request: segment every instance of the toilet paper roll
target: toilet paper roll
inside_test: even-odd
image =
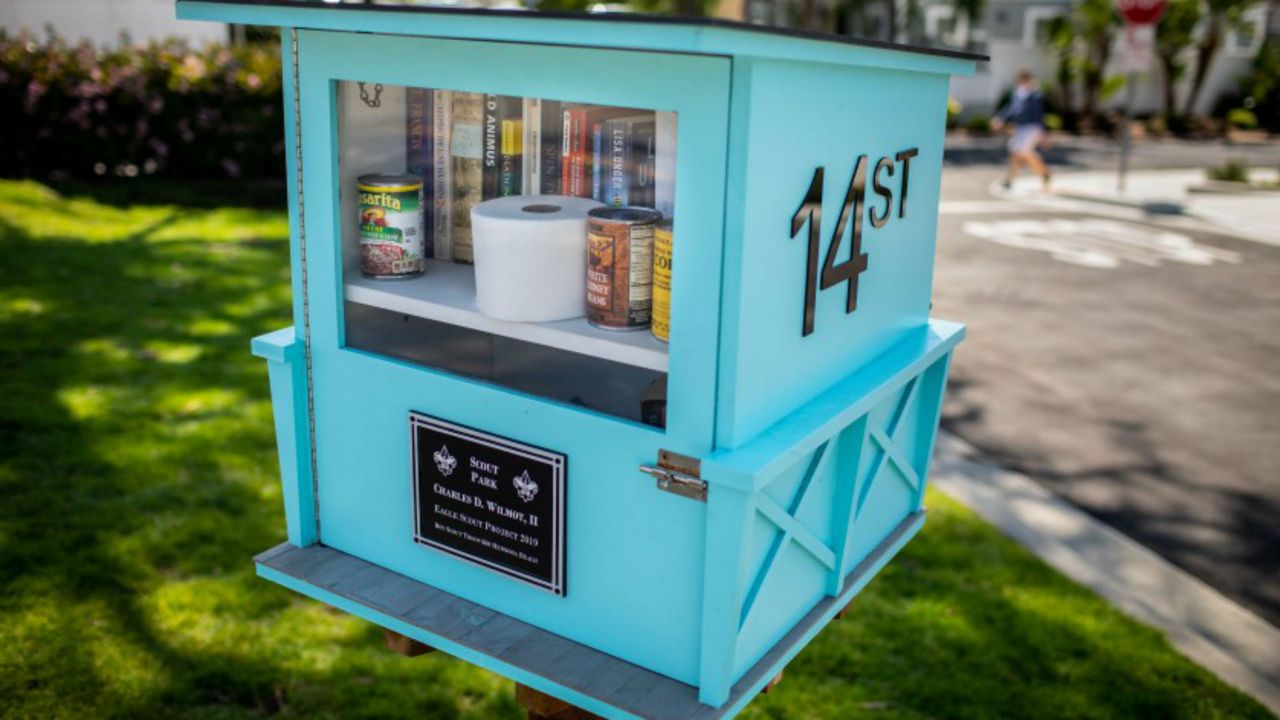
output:
[[[586,229],[587,212],[603,203],[583,198],[549,195],[504,197],[481,202],[471,210],[477,302],[480,312],[489,317],[506,321],[543,322],[575,318],[585,315]]]

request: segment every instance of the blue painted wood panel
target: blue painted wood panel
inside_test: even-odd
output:
[[[733,239],[726,252],[723,341],[716,446],[730,448],[741,445],[928,321],[947,92],[947,76],[915,72],[752,59],[735,61],[727,235]],[[857,159],[864,154],[869,162],[861,248],[868,266],[858,277],[857,311],[845,314],[845,284],[816,292],[814,333],[802,336],[807,254],[807,227],[792,238],[791,219],[801,204],[816,167],[826,169],[819,262],[825,257]],[[892,177],[881,175],[895,195],[890,219],[883,228],[872,227],[867,215],[884,203],[872,190],[871,171],[879,158],[914,148],[920,153],[910,161],[906,217],[898,218],[902,162]],[[838,260],[849,259],[852,230],[847,226]]]
[[[704,506],[657,490],[638,466],[654,462],[661,447],[700,457],[712,450],[719,306],[725,143],[706,140],[726,136],[730,61],[718,58],[305,31],[300,33],[304,174],[321,538],[328,545],[564,635],[687,682],[696,682],[703,566],[701,553]],[[348,219],[339,214],[334,82],[356,80],[671,110],[678,114],[675,250],[667,431],[663,431],[342,347],[341,258],[336,232]],[[567,487],[568,595],[562,599],[413,543],[407,414],[418,411],[569,455]]]

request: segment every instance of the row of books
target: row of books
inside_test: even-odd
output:
[[[472,262],[470,209],[482,200],[511,195],[565,195],[593,198],[608,204],[652,207],[670,217],[674,203],[676,114],[670,113],[477,93],[411,88],[407,90],[405,127],[407,171],[424,179],[424,220],[429,258]]]

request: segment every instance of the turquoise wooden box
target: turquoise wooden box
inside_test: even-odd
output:
[[[711,20],[413,9],[304,2],[178,0],[178,17],[282,27],[292,250],[294,326],[253,340],[253,351],[268,361],[289,541],[256,558],[261,576],[606,717],[730,717],[739,711],[920,530],[923,494],[952,350],[963,336],[963,326],[929,317],[949,74],[970,74],[981,57],[782,31]],[[353,81],[540,97],[675,112],[674,260],[670,344],[595,336],[560,347],[592,361],[622,359],[666,375],[666,429],[352,346],[346,324],[358,286],[344,276],[339,84]],[[563,593],[550,592],[415,542],[408,417],[418,412],[565,455]],[[520,328],[524,341],[555,347],[539,328]]]

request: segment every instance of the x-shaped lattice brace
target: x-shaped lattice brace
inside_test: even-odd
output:
[[[886,459],[897,468],[901,477],[917,499],[922,488],[919,473],[900,446],[898,436],[902,423],[916,396],[919,384],[917,376],[907,382],[885,427],[872,426],[867,413],[850,425],[854,441],[858,443],[857,458],[870,441],[877,449],[865,474],[841,485],[848,491],[838,494],[835,504],[837,536],[835,548],[829,547],[797,518],[814,483],[828,461],[835,438],[825,441],[812,455],[803,477],[788,507],[784,507],[763,492],[757,497],[755,509],[781,531],[769,548],[761,568],[744,596],[739,621],[739,630],[746,624],[760,591],[765,584],[777,558],[792,540],[827,569],[831,579],[828,585],[829,594],[837,594],[840,590],[844,561],[852,531],[870,494],[870,490],[884,467]],[[856,475],[857,461],[851,471]]]

